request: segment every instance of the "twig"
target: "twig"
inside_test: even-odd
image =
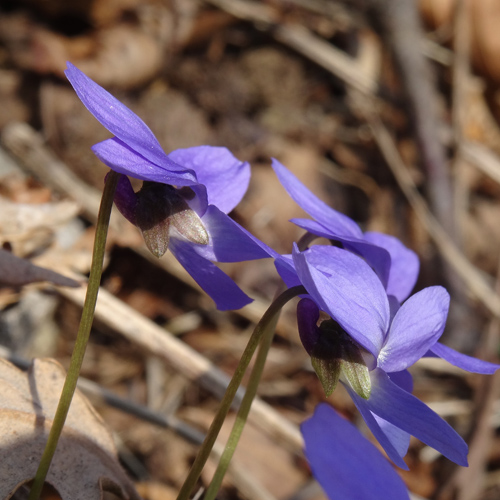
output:
[[[237,0],[205,0],[210,4],[214,5],[239,18],[255,23],[258,28],[268,30],[277,40],[302,54],[361,92],[372,95],[379,85],[363,71],[361,66],[357,61],[303,27],[279,24],[277,15],[274,10],[256,2]]]
[[[99,191],[83,183],[44,143],[42,136],[26,123],[12,123],[4,128],[1,138],[2,143],[7,151],[16,158],[24,169],[41,180],[44,184],[52,189],[69,197],[77,202],[88,220],[95,222],[99,205],[100,195]],[[169,253],[162,259],[157,259],[145,246],[141,245],[131,249],[154,265],[162,269],[193,288],[199,291],[200,287],[196,283],[186,272],[183,268]],[[256,298],[253,302],[235,313],[255,323],[261,318],[267,307],[262,299]],[[112,212],[110,227],[117,234],[122,234],[132,226],[120,215]],[[283,316],[279,322],[277,328],[278,333],[286,328],[294,328]]]
[[[275,38],[282,43],[292,48],[344,81],[353,88],[365,94],[373,94],[377,89],[378,83],[365,74],[359,64],[352,58],[329,43],[314,35],[308,30],[301,26],[291,26],[279,25],[274,28],[272,32]]]
[[[492,288],[477,268],[465,257],[451,240],[429,209],[426,203],[418,191],[397,149],[393,139],[383,124],[370,110],[369,106],[365,106],[366,118],[369,123],[376,141],[387,163],[394,175],[399,185],[418,217],[441,252],[453,268],[457,275],[464,281],[471,293],[477,297],[495,317],[500,317],[500,297]]]
[[[217,397],[221,397],[229,381],[229,377],[200,354],[159,326],[131,308],[102,288],[99,293],[99,300],[96,307],[95,317],[104,324],[125,337],[143,349],[167,361],[174,369],[192,381],[196,381]],[[254,425],[278,440],[294,452],[299,453],[302,448],[302,437],[297,427],[279,414],[270,406],[256,397],[253,404],[249,419]],[[82,306],[85,289],[84,286],[75,293],[66,289],[58,289],[59,293],[73,302]],[[239,390],[234,401],[239,403],[243,395],[243,391]]]
[[[455,55],[453,67],[452,106],[452,127],[454,147],[454,156],[452,160],[452,169],[455,173],[455,220],[459,221],[463,220],[464,214],[467,210],[468,186],[463,174],[465,165],[463,155],[465,111],[464,107],[466,100],[466,85],[470,75],[469,60],[469,39],[470,35],[469,24],[469,10],[465,0],[457,0],[455,8],[454,33],[454,43]],[[458,236],[462,238],[462,233]]]
[[[463,159],[473,164],[478,168],[486,175],[496,182],[500,184],[500,158],[490,150],[481,144],[470,141],[466,141],[462,146]]]
[[[469,459],[469,468],[457,470],[456,483],[458,490],[457,499],[462,500],[472,500],[478,498],[483,490],[486,469],[490,452],[492,447],[494,435],[494,425],[493,416],[496,410],[496,399],[500,392],[500,373],[497,372],[490,377],[482,377],[479,382],[479,386],[476,388],[474,406],[475,412],[470,427],[471,433]],[[495,317],[490,322],[486,337],[483,341],[483,351],[487,353],[496,352],[500,335],[500,320]],[[500,260],[497,267],[496,291],[500,293]]]
[[[290,8],[291,5],[294,5],[305,10],[330,18],[343,25],[352,24],[352,19],[355,12],[348,12],[345,6],[338,2],[332,2],[329,0],[278,0],[278,3],[286,7]]]
[[[470,49],[470,14],[467,2],[464,0],[457,0],[455,8],[454,33],[454,50],[455,54],[453,67],[452,104],[452,123],[456,150],[459,156],[464,137],[463,131],[464,119],[464,103],[466,95],[466,86],[467,80],[470,74],[469,57]]]
[[[382,26],[388,47],[393,52],[408,99],[408,103],[411,111],[410,116],[413,123],[426,177],[427,189],[433,213],[446,230],[455,241],[455,224],[453,210],[452,190],[448,172],[445,150],[439,139],[439,119],[436,111],[437,93],[432,83],[430,69],[420,47],[423,35],[415,2],[395,0],[368,0],[367,2],[374,10]]]

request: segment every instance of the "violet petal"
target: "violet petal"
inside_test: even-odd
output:
[[[248,188],[250,177],[250,165],[246,162],[242,162],[232,155],[230,151],[223,147],[200,146],[184,149],[180,149],[170,152],[168,157],[187,168],[195,172],[199,183],[204,185],[207,190],[208,204],[217,206],[223,212],[227,214],[241,201]]]
[[[410,500],[405,484],[389,463],[373,445],[349,422],[338,415],[332,408],[325,404],[320,404],[316,409],[313,416],[307,420],[300,426],[305,442],[305,454],[310,464],[314,475],[330,499],[355,500],[363,499],[378,500]]]
[[[388,334],[378,358],[378,366],[387,372],[396,372],[406,369],[420,359],[437,341],[444,331],[449,305],[449,294],[443,287],[436,286],[426,288],[412,296],[403,304],[394,317]]]

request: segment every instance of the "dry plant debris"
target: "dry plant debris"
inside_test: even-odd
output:
[[[34,282],[47,281],[60,286],[66,286],[75,287],[79,286],[79,282],[61,275],[51,270],[40,267],[30,263],[28,260],[20,258],[5,250],[0,249],[0,286],[19,286]]]
[[[7,361],[0,359],[0,391],[2,395],[0,416],[0,497],[8,500],[19,487],[30,482],[35,473],[58,402],[65,374],[61,366],[52,359],[36,359],[26,374]],[[101,499],[104,491],[112,492],[125,500],[134,500],[140,498],[118,462],[113,440],[104,423],[83,395],[76,393],[47,482],[55,488],[63,500]]]

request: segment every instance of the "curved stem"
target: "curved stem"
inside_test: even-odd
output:
[[[93,321],[95,308],[102,272],[106,240],[115,190],[120,174],[112,171],[107,175],[97,221],[91,267],[85,301],[76,340],[66,378],[44,451],[39,464],[29,496],[29,500],[35,500],[39,498],[67,416],[74,393],[82,364]]]
[[[306,233],[302,235],[302,236],[297,243],[298,248],[301,252],[306,250],[312,242],[320,237],[308,231]]]
[[[296,296],[307,293],[303,286],[298,286],[289,289],[280,294],[271,304],[255,328],[250,338],[232,378],[227,388],[216,415],[209,429],[202,445],[187,477],[177,497],[177,500],[188,500],[191,492],[195,485],[208,458],[225,419],[231,407],[232,402],[246,370],[255,351],[261,339],[272,324],[271,330],[274,331],[274,327],[282,307],[290,300]]]
[[[239,409],[229,438],[213,478],[204,496],[204,500],[214,500],[221,485],[235,451],[248,417],[252,403],[256,395],[257,391],[269,350],[271,346],[280,311],[278,311],[265,327],[264,333],[246,391]]]

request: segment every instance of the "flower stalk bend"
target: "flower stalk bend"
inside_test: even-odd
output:
[[[199,478],[216,440],[225,419],[231,407],[233,400],[240,385],[246,370],[255,351],[264,336],[272,341],[275,326],[282,308],[291,299],[306,292],[304,286],[297,286],[286,290],[273,301],[255,328],[249,340],[231,380],[222,399],[217,413],[214,418],[196,458],[186,479],[178,495],[176,500],[189,500],[191,492]],[[243,402],[247,399],[246,392],[241,406],[248,404],[248,410],[255,395],[254,391],[249,404]],[[257,360],[259,364],[260,354],[263,350],[267,354],[267,349],[262,349]],[[256,369],[253,369],[251,383]],[[246,391],[252,393],[250,386]],[[257,381],[261,378],[258,374]]]

